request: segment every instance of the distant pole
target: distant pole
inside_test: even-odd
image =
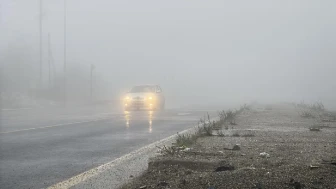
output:
[[[49,76],[49,87],[51,87],[51,50],[50,37],[50,33],[48,33],[48,62]]]
[[[90,95],[91,103],[93,101],[92,96],[93,98],[93,91],[92,82],[93,84],[92,80],[92,77],[93,73],[92,75],[93,71],[92,66],[91,64],[90,78]]]
[[[90,74],[90,95],[91,103],[93,100],[93,71],[95,68],[96,67],[92,64],[91,63]]]
[[[42,0],[40,0],[40,5],[39,5],[40,10],[39,19],[39,56],[40,54],[39,60],[40,58],[39,63],[40,63],[39,68],[39,84],[41,88],[42,84],[42,65],[43,67],[42,62]]]
[[[64,103],[66,103],[67,99],[67,78],[66,71],[67,67],[66,56],[66,0],[64,0]]]

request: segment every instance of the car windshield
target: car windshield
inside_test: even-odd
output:
[[[146,92],[155,92],[155,87],[153,86],[137,86],[133,87],[130,91],[130,93]]]

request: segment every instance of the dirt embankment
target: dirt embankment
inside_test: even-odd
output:
[[[273,105],[264,107],[255,107],[251,110],[243,112],[234,118],[237,125],[230,126],[228,130],[223,129],[220,135],[216,134],[221,132],[214,131],[214,136],[203,136],[198,138],[196,142],[174,154],[164,154],[150,160],[148,170],[140,177],[132,180],[121,188],[148,188],[183,188],[187,189],[208,188],[216,189],[223,188],[271,188],[275,189],[292,188],[332,188],[336,188],[336,122],[330,121],[323,121],[319,118],[303,117],[298,113],[298,109],[290,105]],[[318,129],[309,129],[313,127]]]

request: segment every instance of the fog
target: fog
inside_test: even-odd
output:
[[[66,21],[67,96],[69,101],[84,101],[90,97],[90,73],[91,63],[96,67],[93,71],[94,100],[117,100],[131,86],[141,84],[159,84],[163,88],[167,102],[167,107],[221,105],[257,101],[264,102],[279,101],[298,102],[303,101],[308,102],[322,101],[328,109],[336,109],[336,76],[336,1],[331,0],[319,1],[312,0],[298,1],[287,0],[279,1],[262,0],[248,1],[204,1],[198,0],[190,1],[172,0],[168,1],[66,0],[67,23]],[[42,98],[61,102],[64,73],[63,69],[64,59],[64,5],[62,0],[43,0],[42,22],[43,26],[43,84],[39,84],[39,0],[2,0],[0,6],[0,35],[1,87],[2,95],[26,94],[32,98]],[[48,53],[48,33],[50,37],[53,67],[49,84]]]

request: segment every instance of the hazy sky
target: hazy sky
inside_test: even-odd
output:
[[[336,1],[332,0],[317,1],[313,0],[253,0],[237,1],[219,0],[213,1],[195,0],[191,1],[175,0],[164,1],[154,0],[149,1],[107,0],[67,0],[67,54],[69,69],[89,70],[89,64],[96,64],[96,73],[102,82],[100,87],[106,91],[106,95],[114,95],[135,84],[161,84],[168,98],[189,103],[205,103],[258,100],[264,99],[271,100],[313,101],[322,100],[336,107]],[[38,63],[39,35],[39,0],[1,0],[1,38],[0,51],[12,45],[28,47]],[[51,34],[52,49],[57,69],[60,73],[63,66],[63,0],[43,0],[43,46],[47,46],[47,34]],[[44,48],[44,61],[46,62],[47,49]]]

